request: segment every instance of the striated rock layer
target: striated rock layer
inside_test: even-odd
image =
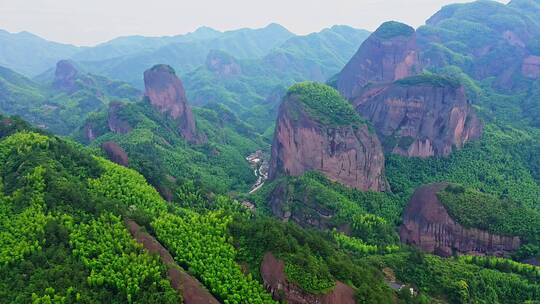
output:
[[[419,56],[419,52],[416,41],[416,35],[415,31],[412,27],[398,22],[391,21],[382,24],[368,39],[364,41],[357,52],[340,73],[337,82],[337,87],[341,94],[347,98],[351,98],[357,96],[360,90],[368,83],[386,83],[420,73],[422,69]]]
[[[201,142],[196,130],[195,123],[192,111],[188,104],[183,85],[180,79],[177,77],[173,68],[167,65],[157,65],[144,72],[145,96],[153,107],[161,113],[167,115],[171,118],[179,123],[179,131],[186,140],[193,142]]]
[[[331,292],[323,295],[314,295],[306,292],[294,284],[287,281],[284,262],[275,258],[269,251],[264,257],[261,266],[261,276],[263,280],[265,288],[270,292],[275,300],[286,303],[293,304],[352,304],[356,303],[355,296],[355,290],[339,281]]]
[[[381,145],[375,134],[369,131],[367,125],[355,126],[351,125],[335,126],[327,125],[316,120],[306,113],[296,95],[286,96],[280,107],[272,147],[272,154],[269,171],[269,178],[273,179],[282,174],[297,176],[301,175],[305,172],[315,170],[321,172],[329,179],[357,189],[364,190],[383,191],[388,188],[384,174],[384,157]]]
[[[473,110],[466,97],[464,88],[458,84],[453,84],[444,78],[432,76],[416,76],[389,84],[369,87],[358,97],[352,100],[354,108],[371,122],[381,137],[383,145],[388,152],[411,157],[448,156],[454,148],[459,149],[468,141],[480,138],[482,133],[482,125]],[[431,83],[428,79],[440,81],[435,83]]]
[[[400,237],[402,242],[408,244],[416,246],[425,252],[432,253],[442,256],[450,256],[455,253],[483,255],[494,255],[503,256],[510,252],[518,249],[521,243],[519,237],[503,236],[497,235],[481,230],[472,228],[468,229],[463,227],[454,221],[449,215],[437,196],[438,192],[446,188],[449,184],[443,183],[422,186],[417,189],[411,199],[403,215],[403,223],[400,229]]]

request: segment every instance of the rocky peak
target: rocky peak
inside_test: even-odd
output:
[[[222,51],[216,50],[211,50],[207,56],[206,63],[206,67],[211,71],[222,77],[227,77],[240,75],[242,72],[241,66],[238,63],[234,57]]]
[[[145,96],[152,106],[158,111],[168,116],[179,123],[179,131],[185,139],[191,142],[199,142],[200,140],[196,130],[195,123],[192,111],[188,104],[183,85],[181,81],[177,76],[173,68],[167,65],[161,64],[144,71]]]
[[[447,183],[441,183],[422,186],[417,189],[413,195],[403,215],[403,223],[400,229],[401,242],[416,246],[428,253],[434,253],[443,256],[452,256],[454,252],[472,254],[505,255],[510,252],[518,249],[521,243],[519,237],[505,236],[496,235],[485,231],[474,228],[465,228],[450,217],[446,209],[437,196],[437,193],[449,187]]]
[[[53,83],[53,88],[64,91],[71,92],[77,89],[76,81],[79,74],[79,72],[75,66],[72,61],[66,60],[59,60],[56,65],[55,75]]]
[[[383,23],[367,40],[365,40],[362,44],[357,52],[340,73],[337,80],[337,87],[341,94],[347,98],[351,98],[357,95],[359,91],[368,83],[386,83],[420,73],[422,69],[419,57],[419,52],[416,41],[416,34],[413,28],[405,24],[393,21]]]
[[[272,153],[269,171],[269,178],[274,179],[281,175],[299,176],[305,172],[315,170],[321,172],[329,179],[357,189],[365,190],[382,191],[388,189],[384,173],[384,157],[381,145],[377,137],[359,117],[348,103],[332,88],[322,84],[312,83],[302,83],[291,87],[284,98],[280,107],[272,147]]]
[[[352,101],[355,109],[371,122],[381,137],[385,151],[411,157],[448,156],[454,148],[461,148],[467,141],[478,139],[482,133],[482,126],[466,97],[465,90],[456,80],[442,76],[424,74],[403,79],[389,84],[367,87],[361,95]]]

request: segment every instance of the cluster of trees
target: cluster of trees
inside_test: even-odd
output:
[[[115,164],[109,161],[100,158],[99,161],[105,172],[98,178],[89,180],[88,184],[90,191],[103,196],[119,204],[124,208],[130,209],[134,211],[139,210],[149,215],[156,216],[162,212],[167,211],[167,205],[156,190],[146,183],[145,178],[135,171]]]
[[[531,281],[527,278],[513,273],[505,273],[471,264],[459,259],[446,259],[431,255],[425,255],[417,250],[408,252],[402,252],[381,256],[372,256],[367,259],[380,267],[388,267],[394,270],[397,278],[402,282],[410,282],[420,292],[438,298],[442,298],[451,303],[523,303],[536,300],[540,297],[540,286],[537,282]]]
[[[157,257],[150,255],[143,250],[141,245],[134,241],[119,217],[106,212],[97,219],[71,227],[70,240],[74,255],[80,258],[84,265],[92,271],[87,279],[90,286],[98,286],[107,285],[115,288],[125,295],[128,302],[132,302],[138,299],[139,295],[143,289],[149,289],[153,292],[163,294],[163,302],[172,303],[178,302],[177,294],[171,287],[169,282],[165,277],[166,270]]]
[[[348,188],[335,182],[330,181],[319,172],[308,172],[299,177],[284,177],[266,185],[254,194],[253,199],[262,210],[271,197],[275,188],[286,184],[288,190],[285,198],[281,198],[284,202],[285,208],[289,208],[296,217],[318,218],[323,222],[327,221],[329,228],[339,227],[345,225],[352,225],[352,235],[370,244],[384,246],[398,243],[398,238],[393,226],[399,222],[400,213],[405,203],[402,199],[395,195],[387,193],[365,192]],[[326,213],[333,215],[329,221],[321,218],[314,210],[322,210]]]
[[[312,82],[303,82],[291,86],[287,92],[287,96],[294,96],[301,102],[305,111],[312,117],[318,121],[327,125],[336,126],[350,125],[362,123],[360,116],[356,113],[351,104],[342,97],[337,90],[324,84]]]
[[[493,195],[484,193],[458,185],[450,185],[445,189],[436,194],[454,220],[467,227],[472,227],[504,235],[515,235],[534,243],[540,242],[540,213],[536,210],[524,207],[523,205],[507,197],[500,198]]]
[[[294,223],[284,223],[265,216],[257,216],[250,218],[243,216],[236,216],[229,227],[235,245],[238,249],[238,260],[248,266],[254,276],[259,276],[260,265],[266,252],[270,252],[276,257],[285,262],[285,272],[289,281],[295,283],[303,289],[313,293],[324,293],[333,287],[337,279],[355,288],[357,300],[361,303],[388,303],[392,301],[392,292],[384,283],[378,270],[364,261],[365,252],[353,247],[344,249],[334,237],[332,232],[304,229]]]
[[[528,162],[531,140],[533,135],[508,127],[501,127],[494,124],[486,124],[483,139],[467,144],[463,149],[453,152],[450,156],[443,158],[407,158],[395,155],[389,155],[386,159],[386,172],[393,192],[407,199],[417,187],[423,184],[445,181],[463,184],[474,189],[501,197],[508,197],[530,208],[538,208],[538,199],[540,195],[540,186],[530,165],[537,162]]]
[[[390,245],[381,247],[381,246],[370,245],[357,238],[351,237],[343,233],[333,230],[333,236],[340,249],[348,250],[357,253],[362,253],[366,255],[374,254],[379,253],[389,253],[397,251],[400,249],[398,245]]]
[[[251,275],[245,276],[235,261],[236,251],[229,242],[227,234],[227,227],[233,219],[219,211],[212,211],[205,214],[196,213],[185,209],[182,215],[163,214],[151,223],[157,236],[173,254],[178,263],[200,279],[209,289],[215,295],[225,303],[273,303],[271,296],[266,292],[261,284],[253,279]]]
[[[45,224],[51,218],[44,213],[44,190],[45,186],[43,177],[44,169],[41,167],[36,167],[34,171],[24,177],[26,183],[26,187],[17,191],[10,197],[4,196],[2,192],[2,185],[0,184],[0,266],[5,266],[8,264],[21,261],[30,254],[41,249],[43,242],[43,236]],[[13,210],[20,209],[13,204],[19,203],[22,196],[29,198],[28,206],[18,213]],[[0,183],[2,183],[2,179],[0,177]]]
[[[516,273],[530,279],[535,282],[540,283],[540,267],[534,265],[521,263],[510,259],[506,258],[487,256],[469,256],[465,255],[458,258],[461,261],[474,264],[480,266],[484,268],[489,268],[498,270],[503,272],[507,272]]]

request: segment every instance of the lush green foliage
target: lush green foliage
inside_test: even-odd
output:
[[[397,236],[394,231],[394,226],[399,220],[400,213],[405,203],[397,196],[386,193],[364,192],[349,188],[337,183],[330,181],[321,174],[316,172],[309,172],[299,177],[284,177],[275,181],[268,183],[252,197],[262,209],[273,194],[274,190],[280,187],[288,189],[283,197],[278,197],[283,203],[282,209],[291,212],[295,217],[303,219],[316,219],[320,221],[320,225],[328,228],[350,226],[353,235],[371,244],[385,245],[397,243]],[[332,219],[326,219],[329,214]]]
[[[365,256],[365,250],[354,247],[342,248],[331,232],[324,232],[302,228],[295,224],[289,223],[283,223],[263,216],[254,218],[238,217],[232,223],[230,229],[236,245],[239,249],[239,260],[247,264],[253,272],[257,273],[264,255],[269,251],[285,262],[285,269],[288,279],[296,283],[305,290],[315,293],[321,293],[326,291],[338,280],[348,283],[356,289],[359,303],[384,303],[390,300],[391,292],[382,281],[379,272],[365,263],[359,258]]]
[[[38,84],[8,69],[0,67],[0,109],[3,113],[11,115],[19,115],[33,124],[56,133],[66,135],[71,133],[93,112],[105,109],[111,100],[128,100],[138,95],[138,91],[124,83],[109,80],[103,77],[92,75],[79,76],[76,83],[78,89],[73,92],[65,92],[54,89],[50,84],[51,80],[47,78],[47,84]]]
[[[501,199],[492,195],[479,192],[472,189],[457,185],[449,185],[446,189],[438,193],[438,197],[448,211],[452,218],[461,224],[466,227],[472,227],[504,235],[515,235],[519,236],[523,239],[538,242],[540,241],[540,213],[535,210],[529,209],[516,202],[506,198]]]
[[[450,303],[522,303],[538,299],[540,292],[540,286],[537,282],[531,281],[526,277],[516,274],[505,273],[480,267],[460,260],[441,258],[416,252],[386,255],[382,257],[372,256],[370,260],[381,267],[389,267],[395,271],[397,278],[403,282],[411,283],[422,292],[439,297]]]
[[[174,303],[178,301],[175,293],[170,284],[165,278],[165,267],[161,265],[158,258],[151,256],[143,250],[141,245],[134,241],[119,217],[109,214],[104,214],[87,224],[82,224],[71,227],[70,243],[73,248],[73,254],[81,259],[84,265],[91,270],[87,283],[91,286],[96,286],[108,285],[122,292],[130,303],[138,299],[142,289],[148,286],[151,293],[163,293],[163,301]]]
[[[225,303],[273,303],[271,297],[257,281],[252,279],[250,275],[244,276],[240,268],[235,261],[236,250],[227,240],[227,227],[231,222],[232,218],[219,211],[200,214],[185,210],[181,216],[169,214],[164,214],[157,218],[152,224],[157,236],[173,253],[177,262],[199,278],[207,286],[212,293],[216,295]]]
[[[452,153],[448,158],[405,158],[393,155],[387,156],[386,171],[392,190],[396,193],[408,197],[416,187],[426,183],[446,181],[463,184],[474,189],[499,196],[506,196],[530,208],[539,208],[538,201],[540,197],[540,187],[530,166],[536,163],[536,159],[534,147],[533,135],[523,131],[508,127],[500,127],[490,124],[485,127],[485,131],[482,140],[467,144],[462,150]]]
[[[16,192],[10,197],[5,197],[0,192],[0,266],[20,261],[33,252],[41,250],[42,238],[46,224],[49,218],[44,212],[44,190],[45,186],[43,178],[43,167],[37,167],[33,172],[25,177],[25,187]],[[24,195],[28,200],[28,206],[19,212],[13,211],[19,209],[16,204],[21,203],[21,197]]]
[[[394,21],[389,21],[383,23],[373,34],[382,39],[390,39],[399,36],[409,36],[413,35],[415,31],[414,28],[402,23]]]
[[[101,195],[123,205],[124,208],[129,208],[131,211],[140,210],[152,216],[156,216],[168,209],[166,204],[156,190],[147,184],[145,178],[138,173],[127,168],[116,165],[109,161],[102,159],[98,159],[105,171],[98,179],[91,179],[88,181],[90,190],[93,192]]]
[[[295,98],[302,103],[304,109],[311,117],[324,124],[341,126],[344,125],[354,125],[363,123],[359,116],[350,104],[333,88],[323,84],[312,82],[303,82],[291,86],[287,92],[288,98]]]

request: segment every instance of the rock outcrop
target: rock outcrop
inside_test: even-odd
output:
[[[391,21],[384,23],[366,40],[362,44],[357,52],[340,73],[337,80],[337,88],[343,96],[349,99],[358,95],[360,90],[368,83],[386,83],[420,73],[422,69],[419,56],[419,52],[416,41],[416,35],[415,31],[412,27],[398,22]]]
[[[240,75],[242,73],[242,69],[240,65],[234,57],[222,51],[216,50],[212,50],[207,54],[206,65],[207,69],[217,74],[218,76],[226,78]]]
[[[125,120],[120,117],[120,114],[122,110],[126,105],[122,103],[118,102],[111,102],[109,106],[107,119],[107,123],[109,130],[115,133],[122,134],[126,134],[130,132],[132,128],[128,121]]]
[[[150,103],[156,110],[178,122],[179,133],[188,141],[198,143],[202,140],[197,133],[195,122],[192,111],[188,104],[183,85],[181,81],[177,76],[173,68],[167,65],[157,65],[144,72],[145,96]]]
[[[418,75],[387,84],[366,87],[361,95],[351,100],[355,109],[372,123],[380,137],[386,151],[405,156],[414,157],[447,156],[456,148],[460,148],[468,141],[480,138],[482,131],[482,126],[466,97],[465,90],[459,83],[448,78],[432,75]]]
[[[335,94],[338,103],[342,103],[350,108],[349,104],[334,90],[326,86],[313,84],[315,91],[305,92],[305,96],[292,91],[293,87],[284,98],[279,111],[272,147],[272,152],[269,170],[269,178],[273,179],[282,174],[286,175],[297,176],[301,175],[305,172],[315,170],[322,173],[331,180],[336,181],[353,188],[364,190],[383,191],[387,189],[387,184],[384,173],[384,157],[381,145],[375,134],[371,132],[366,124],[358,121],[349,123],[335,124],[322,120],[316,117],[301,99],[306,98],[318,98],[327,93],[316,91],[323,86],[331,90],[330,95]],[[320,110],[332,112],[336,109],[329,108]],[[354,110],[350,109],[355,118]]]
[[[56,66],[55,75],[53,82],[53,87],[58,90],[70,92],[74,92],[77,88],[76,81],[78,75],[78,71],[73,64],[73,63],[68,60],[62,60],[57,62]]]
[[[402,242],[408,244],[413,245],[428,253],[433,253],[442,256],[450,256],[455,253],[479,255],[494,255],[503,256],[510,252],[518,249],[520,245],[520,239],[517,237],[495,235],[482,230],[472,228],[470,229],[465,228],[457,223],[451,218],[443,205],[439,200],[437,196],[438,192],[446,188],[449,184],[443,183],[422,186],[417,189],[411,199],[403,215],[403,223],[400,229],[400,237]]]
[[[101,147],[107,156],[108,159],[117,164],[127,167],[128,165],[128,156],[124,149],[121,147],[115,142],[111,141],[107,141],[102,144]]]
[[[275,300],[291,304],[352,304],[356,303],[355,296],[355,290],[343,283],[338,281],[335,287],[330,293],[322,295],[315,295],[307,293],[299,287],[292,283],[288,282],[285,272],[285,263],[275,258],[269,251],[264,257],[261,266],[261,275],[265,287],[272,295]]]

